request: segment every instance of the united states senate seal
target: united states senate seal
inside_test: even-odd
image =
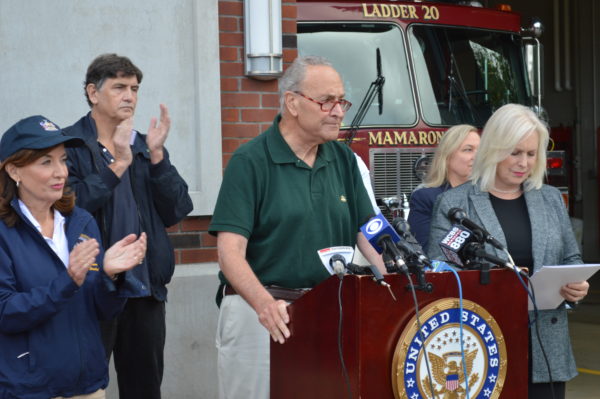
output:
[[[444,298],[428,305],[419,313],[420,329],[415,316],[408,322],[397,343],[393,357],[392,370],[392,385],[396,398],[420,399],[433,398],[432,389],[436,399],[464,399],[468,397],[474,399],[497,399],[501,393],[507,370],[507,351],[501,329],[493,317],[481,306],[469,300],[463,300],[463,310],[461,315],[458,298]],[[462,343],[460,323],[462,317]]]

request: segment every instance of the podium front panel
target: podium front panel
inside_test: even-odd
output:
[[[341,287],[342,309],[342,350],[353,398],[393,399],[392,378],[393,357],[399,338],[415,314],[415,307],[411,291],[407,287],[407,277],[399,275],[386,275],[385,280],[391,285],[396,301],[391,296],[388,289],[377,284],[369,276],[345,276]],[[291,337],[283,344],[271,342],[271,398],[349,398],[348,385],[343,373],[338,348],[338,337],[340,280],[335,275],[319,285],[289,306]],[[528,370],[528,318],[526,293],[514,274],[508,270],[491,270],[489,285],[480,285],[480,271],[459,271],[464,298],[477,304],[486,310],[500,326],[506,348],[506,375],[501,397],[511,398],[522,397],[527,388]],[[420,310],[435,301],[445,298],[459,298],[458,286],[453,273],[427,273],[426,278],[435,287],[431,293],[417,291],[416,296]]]

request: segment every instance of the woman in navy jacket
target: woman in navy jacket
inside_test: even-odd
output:
[[[438,196],[447,190],[462,184],[466,182],[472,171],[472,167],[480,140],[476,128],[470,125],[456,125],[447,130],[437,148],[430,168],[422,188],[417,188],[410,196],[410,210],[408,222],[415,237],[424,250],[427,251],[430,225],[433,207]]]
[[[143,232],[138,240],[134,235],[127,236],[103,253],[99,244],[99,231],[93,218],[89,213],[74,206],[74,196],[65,189],[67,174],[65,145],[77,145],[79,140],[65,136],[57,126],[40,115],[21,120],[4,133],[0,142],[0,185],[3,189],[0,195],[0,349],[0,398],[46,399],[60,397],[103,398],[108,381],[108,372],[97,319],[112,317],[122,309],[125,299],[119,298],[115,280],[118,273],[132,268],[142,260],[146,250],[146,238]]]

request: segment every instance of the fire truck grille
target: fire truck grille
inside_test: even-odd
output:
[[[402,201],[402,194],[406,194],[407,200],[415,187],[422,182],[416,175],[414,170],[415,162],[425,156],[430,160],[433,156],[433,152],[420,149],[381,149],[370,151],[370,159],[372,182],[373,188],[376,198],[382,198],[396,196]]]

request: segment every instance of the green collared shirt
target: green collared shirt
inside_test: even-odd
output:
[[[354,155],[349,148],[337,142],[328,142],[319,146],[316,160],[312,168],[297,157],[285,141],[279,130],[279,114],[270,128],[237,150],[228,163],[209,230],[214,236],[220,231],[237,233],[248,239],[246,259],[263,285],[272,284],[290,288],[312,287],[329,276],[316,251],[333,246],[355,246],[358,230],[374,212],[363,184]],[[224,276],[220,273],[221,282],[226,283]]]

